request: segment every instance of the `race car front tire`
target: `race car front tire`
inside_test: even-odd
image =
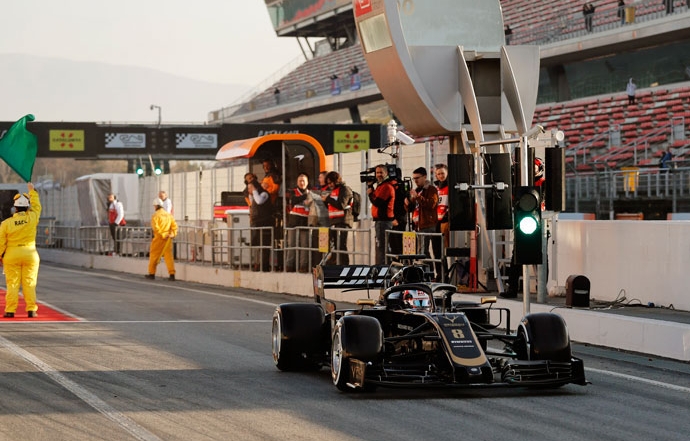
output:
[[[318,370],[321,366],[320,359],[321,355],[325,355],[323,333],[327,331],[324,329],[325,317],[323,309],[320,304],[300,303],[282,304],[277,307],[274,313],[272,323],[272,353],[274,361],[278,369],[286,371]]]
[[[350,386],[350,360],[354,358],[364,361],[372,360],[379,356],[383,347],[383,332],[378,320],[372,317],[359,315],[343,316],[337,323],[333,332],[331,352],[331,372],[334,385],[341,391],[349,391],[354,389]]]
[[[525,360],[547,360],[563,362],[568,362],[571,358],[571,350],[569,336],[565,322],[561,316],[551,313],[533,313],[525,316],[518,327],[517,332],[517,338],[515,350],[518,359]]]

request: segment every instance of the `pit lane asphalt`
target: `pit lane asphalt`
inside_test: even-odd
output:
[[[270,353],[270,319],[276,303],[309,300],[292,296],[160,280],[148,281],[137,275],[43,264],[39,274],[38,299],[84,319],[80,322],[1,323],[0,334],[0,439],[45,440],[324,440],[515,439],[682,440],[690,430],[686,405],[690,394],[689,364],[575,345],[576,354],[583,357],[591,385],[585,387],[570,385],[554,390],[496,389],[464,390],[421,390],[379,389],[375,394],[342,394],[333,387],[327,369],[314,373],[283,373],[274,368]]]

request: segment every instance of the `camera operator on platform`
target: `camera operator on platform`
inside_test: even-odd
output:
[[[375,227],[375,264],[380,265],[385,264],[386,246],[386,231],[393,228],[394,214],[395,189],[390,181],[386,165],[380,164],[375,167],[375,182],[371,181],[367,182],[367,195],[372,205],[371,211]]]

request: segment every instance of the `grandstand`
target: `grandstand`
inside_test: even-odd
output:
[[[626,1],[626,9],[619,11],[617,0],[594,0],[595,11],[590,32],[585,27],[581,1],[569,0],[501,0],[504,21],[512,30],[509,44],[537,44],[542,51],[538,102],[533,123],[564,131],[568,173],[604,173],[631,167],[656,168],[662,152],[670,149],[675,166],[684,166],[690,157],[690,131],[686,123],[690,116],[690,13],[687,0],[674,0],[672,10],[667,10],[663,0]],[[266,0],[267,9],[278,36],[295,39],[308,48],[305,60],[300,66],[266,85],[241,102],[209,113],[209,123],[232,122],[287,122],[384,123],[393,116],[372,78],[363,56],[355,28],[351,0]],[[630,77],[634,77],[638,87],[636,105],[628,105],[624,87]],[[343,83],[338,91],[333,90],[333,74]],[[356,85],[350,73],[353,66],[359,69]],[[280,103],[276,102],[273,92],[276,87],[281,91]],[[308,40],[320,39],[312,47]]]

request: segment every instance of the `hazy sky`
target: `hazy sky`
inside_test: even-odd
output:
[[[303,55],[295,38],[280,38],[275,35],[263,0],[122,0],[114,1],[92,0],[1,0],[0,57],[5,56],[0,73],[0,120],[15,120],[27,113],[34,113],[39,121],[145,121],[155,117],[148,107],[152,102],[163,107],[163,121],[205,121],[208,112],[230,105],[243,93],[258,86],[268,87],[266,80],[275,79],[276,72],[287,73],[286,66],[297,67],[296,60]],[[210,83],[204,84],[177,80],[171,88],[169,78],[157,82],[152,72],[133,73],[103,66],[87,69],[83,62],[93,62],[152,69],[177,76]],[[69,60],[77,63],[28,63],[29,71],[7,60],[19,60],[14,54]]]
[[[274,32],[263,0],[122,0],[114,1],[92,0],[5,0],[0,8],[2,23],[0,30],[0,53],[17,53],[54,57],[82,61],[95,61],[152,68],[187,77],[211,82],[255,85],[302,54],[294,38],[278,38]]]

